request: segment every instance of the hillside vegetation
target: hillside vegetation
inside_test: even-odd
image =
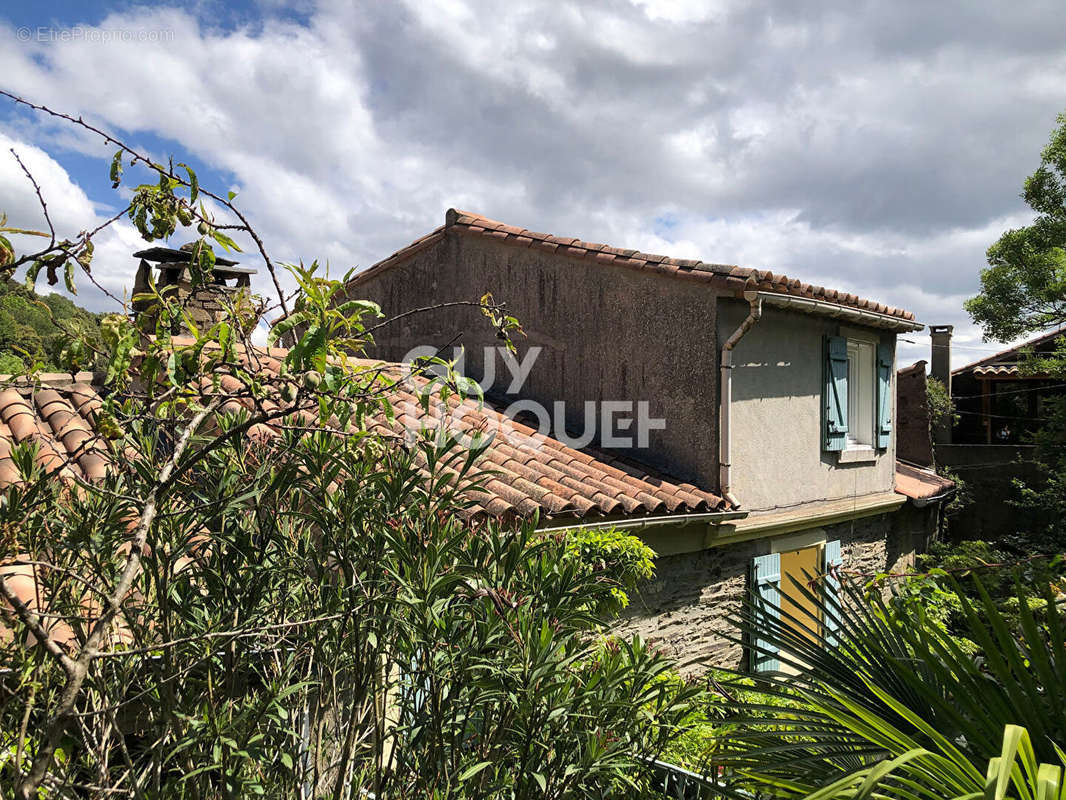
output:
[[[76,305],[69,299],[57,294],[39,295],[13,280],[0,281],[0,374],[17,374],[27,370],[37,363],[43,371],[63,371],[61,353],[69,345],[71,338],[65,330],[84,336],[92,345],[100,346],[99,322],[102,315],[90,312]]]

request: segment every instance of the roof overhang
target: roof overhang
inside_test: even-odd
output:
[[[921,330],[926,326],[920,323],[883,313],[850,307],[824,301],[763,291],[744,291],[744,298],[750,302],[762,302],[763,304],[794,311],[848,321],[856,324],[899,332],[911,332]]]

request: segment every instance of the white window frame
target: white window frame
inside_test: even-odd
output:
[[[846,331],[841,333],[847,338],[848,368],[848,430],[844,449],[839,452],[839,461],[844,463],[876,460],[877,452],[875,448],[875,430],[877,382],[877,352],[878,342],[875,338],[850,331]]]

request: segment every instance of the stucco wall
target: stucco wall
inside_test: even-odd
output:
[[[631,595],[631,605],[614,630],[622,636],[636,634],[678,659],[687,675],[712,667],[737,668],[743,666],[743,648],[723,638],[723,634],[733,630],[728,618],[737,613],[746,598],[749,566],[753,557],[772,552],[774,539],[767,538],[686,554],[657,558],[655,577]],[[894,512],[823,527],[826,540],[841,540],[844,570],[865,575],[897,571],[913,564],[915,552],[923,552],[936,528],[936,506],[919,509],[909,504]]]
[[[443,241],[413,256],[410,260],[359,283],[351,294],[379,302],[388,316],[421,306],[456,300],[475,301],[487,291],[520,320],[527,336],[515,336],[520,362],[532,345],[543,348],[519,394],[503,397],[506,403],[522,396],[553,408],[554,401],[565,401],[566,428],[574,435],[585,430],[585,401],[648,401],[648,416],[665,419],[665,430],[651,430],[648,448],[627,450],[627,454],[676,477],[712,489],[717,486],[717,358],[715,337],[716,291],[665,276],[628,271],[450,232]],[[483,348],[500,345],[483,316],[475,308],[451,308],[407,318],[379,332],[373,356],[398,361],[415,345],[445,346],[457,335],[467,351],[466,375],[483,378]],[[497,395],[507,389],[511,377],[497,360],[495,388]]]
[[[837,453],[821,452],[821,424],[823,336],[847,334],[836,320],[766,307],[760,320],[737,345],[733,355],[732,398],[732,490],[746,510],[756,511],[787,507],[806,502],[838,499],[894,490],[895,452],[894,436],[888,450],[878,451],[874,463],[841,463]],[[718,337],[723,342],[749,313],[747,303],[724,298],[719,302]],[[894,335],[870,328],[862,331],[886,344],[894,345]]]

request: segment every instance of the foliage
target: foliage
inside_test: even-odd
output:
[[[1007,341],[1066,322],[1066,115],[1059,115],[1058,124],[1042,154],[1040,166],[1025,182],[1023,198],[1037,215],[1031,225],[1005,232],[988,250],[988,268],[981,272],[981,293],[966,302],[966,308],[988,338]]]
[[[602,579],[610,584],[610,601],[597,609],[602,613],[610,613],[629,607],[629,592],[641,582],[650,579],[654,573],[654,551],[638,538],[614,527],[604,528],[582,528],[567,531],[561,536],[567,555],[577,561],[586,576]]]
[[[742,702],[752,709],[757,706],[763,710],[753,714],[752,724],[757,726],[760,712],[764,719],[770,720],[783,710],[797,707],[796,698],[765,692],[759,679],[719,669],[711,669],[705,677],[694,680],[695,684],[704,688],[690,701],[689,709],[680,726],[682,733],[666,747],[662,759],[697,773],[707,770],[718,754],[720,745],[739,726],[730,720],[733,709]]]
[[[128,766],[118,754],[124,747],[144,790],[158,797],[282,796],[306,781],[323,788],[339,781],[374,791],[378,797],[439,796],[625,796],[639,778],[636,758],[661,751],[682,722],[692,690],[662,678],[670,665],[635,640],[596,644],[599,621],[591,609],[612,601],[616,584],[567,556],[567,542],[488,526],[471,529],[460,516],[461,496],[445,482],[423,488],[419,470],[458,470],[460,487],[478,479],[473,458],[453,443],[442,449],[427,441],[409,452],[384,452],[372,437],[356,441],[336,436],[293,437],[282,448],[264,452],[241,437],[213,451],[165,502],[133,601],[123,611],[123,639],[108,649],[82,706],[87,714],[117,707],[127,721],[124,739],[108,738],[111,772],[85,740],[70,742],[71,765],[53,776],[56,785],[120,780]],[[2,521],[22,520],[21,546],[57,565],[46,581],[57,612],[71,613],[84,595],[71,574],[105,577],[126,534],[127,496],[137,494],[138,475],[152,475],[147,459],[162,450],[159,434],[129,419],[123,422],[143,445],[129,472],[108,482],[108,493],[66,499],[58,488],[38,482],[29,492],[9,494]],[[29,720],[32,732],[56,687],[52,671],[18,640],[5,646],[4,662],[33,672],[40,688]],[[22,707],[6,704],[4,730],[17,730]]]
[[[926,384],[926,395],[929,414],[930,433],[941,425],[952,425],[958,422],[959,417],[955,412],[955,406],[943,382],[936,378],[928,377]]]
[[[869,796],[875,791],[879,796],[906,797],[915,800],[969,800],[1016,797],[1020,800],[1061,800],[1066,797],[1066,781],[1062,772],[1066,762],[1066,753],[1059,751],[1059,764],[1038,762],[1028,731],[1022,726],[1008,725],[1004,728],[1001,754],[989,759],[984,773],[967,759],[959,749],[904,707],[886,696],[885,701],[890,704],[904,725],[914,725],[936,742],[935,749],[928,749],[899,729],[895,720],[855,709],[840,714],[841,721],[851,729],[867,731],[870,737],[883,745],[886,757],[852,772],[827,785],[818,787],[807,795],[807,800],[823,800]]]
[[[1039,472],[1039,479],[1031,485],[1019,480],[1014,480],[1019,497],[1014,503],[1024,514],[1027,539],[1047,551],[1066,551],[1066,398],[1048,398],[1044,405],[1045,420],[1042,426],[1033,436],[1033,442],[1036,446],[1033,458]]]
[[[949,636],[961,650],[981,658],[980,648],[968,634],[968,623],[959,595],[960,591],[973,602],[980,602],[982,589],[996,605],[1010,628],[1018,636],[1023,635],[1019,613],[1021,601],[1016,591],[1016,583],[1042,591],[1044,586],[1057,595],[1066,583],[1066,560],[1056,552],[1042,557],[1016,536],[1014,540],[995,544],[979,540],[968,540],[956,543],[937,542],[931,546],[929,552],[917,557],[921,571],[894,581],[893,591],[887,604],[888,610],[902,621],[919,620],[921,624],[932,625]],[[1026,601],[1028,608],[1038,617],[1047,604],[1043,596],[1029,596]],[[883,589],[882,581],[876,581],[871,588],[876,592]],[[981,591],[972,578],[979,575]],[[1030,554],[1025,558],[1019,558],[1019,552]]]
[[[78,362],[71,350],[71,344],[81,338],[87,339],[87,347],[82,348],[83,353],[100,346],[99,323],[100,315],[83,310],[67,298],[57,294],[40,295],[10,279],[0,282],[0,374],[18,374],[26,372],[36,365],[43,371],[66,371],[72,368],[92,369],[92,359],[84,357]]]
[[[844,580],[841,603],[828,603],[802,585],[820,615],[838,619],[839,644],[833,644],[810,618],[797,619],[784,612],[780,620],[758,612],[758,598],[737,620],[743,634],[778,647],[777,657],[794,675],[764,675],[765,691],[794,700],[798,706],[768,718],[766,704],[736,702],[730,722],[738,727],[729,734],[715,763],[727,769],[729,790],[772,791],[778,797],[856,797],[875,790],[881,796],[899,796],[906,785],[918,796],[954,797],[963,773],[978,781],[977,797],[990,759],[1002,755],[1004,730],[1013,724],[1026,727],[1030,735],[1034,762],[1058,763],[1057,743],[1066,742],[1066,723],[1061,714],[1062,697],[1066,697],[1066,650],[1064,615],[1049,587],[1043,590],[1044,609],[1035,614],[1020,582],[1015,583],[1017,624],[1014,628],[977,576],[971,576],[976,599],[949,577],[964,622],[962,632],[982,651],[983,659],[975,659],[927,617],[906,617],[892,613],[889,602]]]

